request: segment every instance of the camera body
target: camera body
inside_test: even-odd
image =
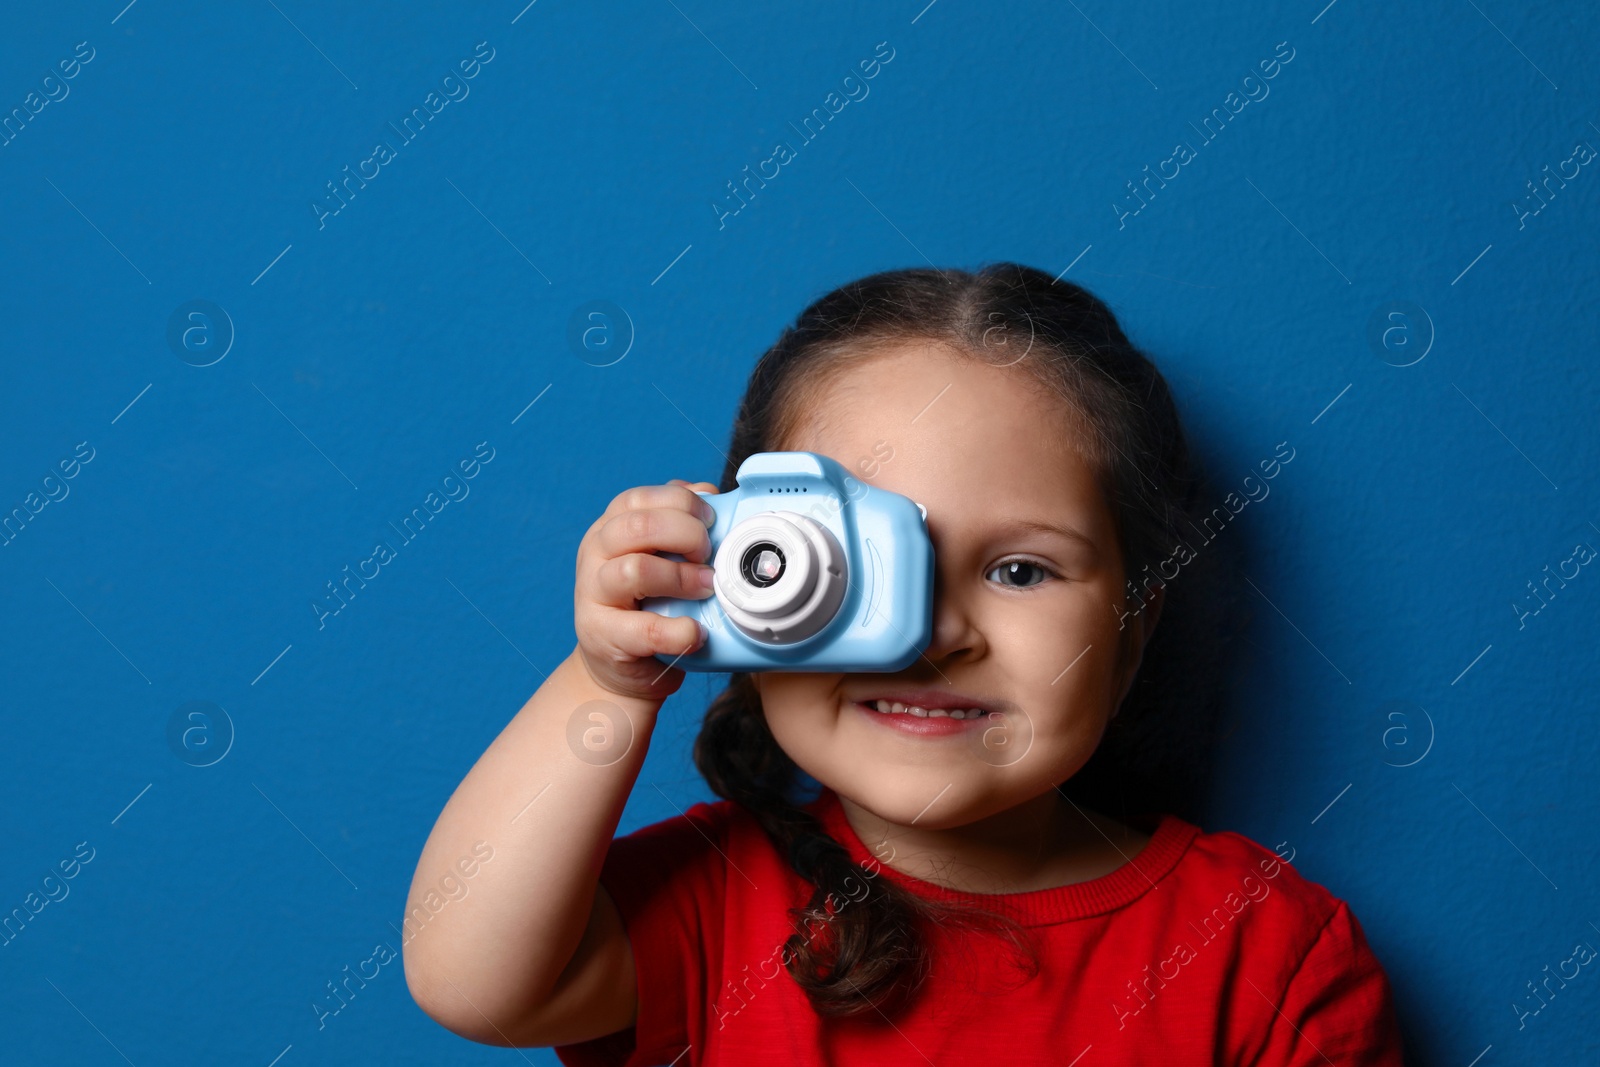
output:
[[[693,653],[655,658],[692,672],[744,671],[893,672],[910,665],[930,642],[932,626],[933,551],[923,507],[904,496],[860,482],[834,459],[808,451],[754,453],[736,472],[737,488],[724,494],[699,494],[717,513],[709,532],[716,583],[712,596],[698,600],[656,597],[642,599],[639,607],[668,616],[694,615],[707,629],[707,640]]]

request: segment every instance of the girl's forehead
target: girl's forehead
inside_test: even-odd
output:
[[[907,495],[940,513],[947,525],[959,513],[969,518],[1045,518],[1068,510],[1083,519],[1085,512],[1104,512],[1104,501],[1090,461],[1079,446],[1068,406],[1040,386],[1029,371],[956,356],[936,344],[908,344],[858,360],[847,360],[810,391],[810,401],[794,421],[782,448],[818,452],[839,461],[853,476],[878,487]]]
[[[909,448],[961,443],[979,444],[975,457],[1008,463],[1023,455],[1080,454],[1068,404],[1042,386],[1032,372],[1021,367],[998,366],[952,353],[947,347],[932,342],[903,342],[892,346],[880,345],[863,355],[834,363],[820,381],[812,383],[788,420],[787,441],[774,447],[831,453],[834,447],[849,452],[864,440]],[[850,459],[834,456],[849,467]]]

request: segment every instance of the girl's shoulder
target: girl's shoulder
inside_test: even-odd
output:
[[[1244,918],[1249,926],[1273,928],[1289,941],[1309,943],[1328,934],[1333,926],[1357,925],[1346,902],[1293,865],[1299,850],[1285,840],[1270,848],[1236,830],[1205,830],[1172,814],[1162,814],[1162,824],[1179,824],[1189,837],[1189,843],[1169,878],[1184,908],[1215,919]]]
[[[1172,820],[1192,829],[1193,834],[1183,865],[1183,876],[1190,885],[1238,891],[1248,900],[1257,901],[1274,892],[1291,900],[1311,916],[1325,921],[1341,903],[1327,888],[1305,876],[1293,864],[1298,852],[1286,839],[1270,849],[1240,832],[1231,830],[1206,831],[1173,815],[1162,815],[1162,820]]]

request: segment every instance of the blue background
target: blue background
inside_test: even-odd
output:
[[[1513,1002],[1584,940],[1600,948],[1595,832],[1597,577],[1586,567],[1535,615],[1528,583],[1600,536],[1594,362],[1600,177],[1593,162],[1519,224],[1526,182],[1600,138],[1595,7],[1525,11],[1502,0],[1402,4],[1028,4],[738,5],[676,0],[628,5],[248,2],[228,6],[113,0],[10,11],[0,43],[0,108],[9,113],[83,40],[95,57],[0,150],[3,242],[0,506],[9,514],[84,440],[95,456],[0,552],[5,688],[0,913],[10,913],[82,841],[95,857],[0,953],[0,1028],[14,1062],[555,1062],[550,1053],[477,1047],[436,1026],[411,1003],[397,959],[319,1031],[311,1001],[395,934],[417,855],[439,809],[472,762],[572,645],[570,568],[579,534],[621,488],[679,477],[714,481],[745,374],[785,323],[823,290],[880,268],[1018,260],[1070,278],[1102,295],[1167,374],[1220,494],[1286,440],[1297,456],[1235,523],[1254,599],[1206,826],[1294,847],[1298,869],[1350,901],[1390,974],[1417,1063],[1594,1062],[1600,977],[1586,969],[1519,1030]],[[623,831],[707,796],[687,752],[713,680],[697,676],[668,703]],[[895,58],[754,200],[721,224],[711,205],[884,40]],[[483,441],[495,459],[335,617],[308,608]],[[335,216],[310,207],[483,40],[495,58]],[[197,298],[220,306],[235,335],[224,359],[198,368],[167,341],[169,317]],[[1209,145],[1191,130],[1285,40],[1295,56]],[[1183,139],[1199,152],[1136,216],[1113,207]],[[573,313],[596,299],[615,304],[609,350],[570,344]],[[224,708],[186,747],[169,741],[168,721],[191,700]],[[1411,304],[1386,343],[1372,343],[1368,321],[1395,300]]]

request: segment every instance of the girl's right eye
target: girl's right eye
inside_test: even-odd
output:
[[[1023,559],[1006,562],[998,565],[989,572],[986,577],[1014,588],[1024,588],[1041,583],[1048,577],[1052,577],[1053,573],[1037,562]]]

